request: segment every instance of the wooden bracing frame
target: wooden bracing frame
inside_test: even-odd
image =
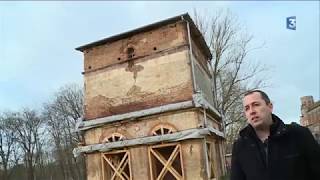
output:
[[[128,150],[117,150],[119,151],[115,151],[106,153],[102,153],[102,170],[103,180],[132,180],[132,174],[130,164],[130,155]],[[110,171],[110,179],[108,178],[106,174],[106,170]]]
[[[171,176],[170,180],[171,179],[173,178],[176,180],[183,180],[184,178],[183,163],[181,149],[181,145],[177,143],[172,143],[170,144],[164,144],[152,146],[150,146],[148,151],[149,159],[149,163],[151,175],[151,180],[166,180],[166,176],[168,172]],[[160,162],[163,167],[162,167],[161,171],[157,171],[156,168],[156,164],[155,160],[156,161]],[[168,150],[168,148],[174,149],[172,151],[167,154],[165,154],[160,151],[164,150]],[[175,168],[173,165],[174,162],[178,162],[178,166],[177,164]]]
[[[207,163],[208,167],[208,178],[211,180],[211,179],[215,179],[216,176],[215,173],[214,156],[213,158],[214,153],[213,149],[214,147],[214,143],[208,142],[207,140],[206,145],[207,151],[208,165]]]

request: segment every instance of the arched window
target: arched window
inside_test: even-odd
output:
[[[151,130],[151,135],[158,136],[156,135],[161,135],[170,134],[176,132],[176,127],[175,129],[172,125],[168,124],[160,124],[156,126]]]
[[[135,51],[133,47],[129,47],[127,50],[127,55],[128,59],[130,59],[134,57],[135,56],[134,51]]]
[[[112,133],[111,135],[104,138],[102,142],[113,142],[120,141],[125,139],[125,136],[121,135],[123,134],[117,133]]]

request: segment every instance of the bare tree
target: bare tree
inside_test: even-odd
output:
[[[247,90],[261,88],[266,86],[266,78],[259,75],[261,75],[267,71],[267,67],[260,64],[254,64],[247,55],[253,50],[261,47],[252,47],[253,36],[244,31],[239,24],[237,18],[229,11],[225,11],[221,10],[214,15],[201,15],[194,9],[194,17],[195,23],[205,38],[208,45],[213,56],[211,63],[211,70],[213,77],[212,82],[214,101],[214,105],[222,115],[224,120],[224,125],[227,135],[232,142],[234,135],[234,131],[238,131],[245,121],[241,113],[242,111],[242,105],[241,98]]]
[[[48,126],[49,132],[53,141],[55,148],[54,146],[53,153],[55,158],[58,164],[62,179],[67,179],[66,171],[67,169],[67,165],[65,162],[65,156],[63,148],[64,133],[62,133],[64,128],[64,120],[60,118],[59,114],[53,109],[51,104],[46,104],[43,112],[43,116]]]
[[[50,133],[53,139],[55,146],[55,152],[63,178],[67,179],[71,178],[75,180],[78,179],[85,179],[85,165],[83,157],[75,158],[72,153],[73,148],[75,148],[79,142],[82,142],[82,137],[80,134],[73,132],[77,119],[81,117],[83,113],[83,93],[82,88],[74,84],[70,84],[61,88],[55,95],[52,101],[49,102],[44,105],[43,115],[50,130]]]
[[[79,180],[86,179],[85,162],[83,156],[75,158],[72,152],[73,148],[77,146],[79,142],[82,142],[82,135],[78,134],[73,131],[77,119],[81,117],[83,113],[83,95],[82,88],[74,84],[70,84],[63,87],[52,97],[52,101],[45,104],[42,111],[41,116],[34,110],[26,108],[20,111],[12,112],[0,113],[0,179],[12,180],[19,179],[26,179],[30,180],[39,179],[58,179]]]
[[[0,177],[2,178],[0,179],[9,179],[11,173],[10,172],[10,168],[13,167],[9,165],[14,163],[10,163],[12,162],[14,154],[15,143],[14,132],[8,128],[8,124],[10,119],[10,117],[9,113],[4,113],[0,115],[0,160],[1,158],[0,164],[3,170],[3,172]]]
[[[27,108],[26,108],[21,111],[22,112],[13,113],[11,114],[9,124],[8,126],[13,133],[14,131],[13,135],[15,140],[24,152],[24,158],[25,164],[27,171],[27,179],[30,180],[34,180],[35,174],[35,166],[37,158],[37,154],[40,154],[37,151],[41,142],[40,138],[42,122],[35,110],[31,110]]]

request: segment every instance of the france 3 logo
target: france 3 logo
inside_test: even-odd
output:
[[[290,16],[292,17],[287,17],[286,19],[286,23],[287,29],[294,30],[296,30],[296,16]]]

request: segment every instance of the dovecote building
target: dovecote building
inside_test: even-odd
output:
[[[84,54],[84,116],[75,128],[84,134],[84,142],[74,149],[74,155],[84,153],[86,158],[87,180],[107,180],[111,179],[132,180],[148,179],[183,180],[217,179],[225,173],[224,144],[224,137],[221,114],[214,108],[211,83],[212,76],[209,64],[212,57],[203,37],[188,14],[184,14],[116,35],[76,48]]]

